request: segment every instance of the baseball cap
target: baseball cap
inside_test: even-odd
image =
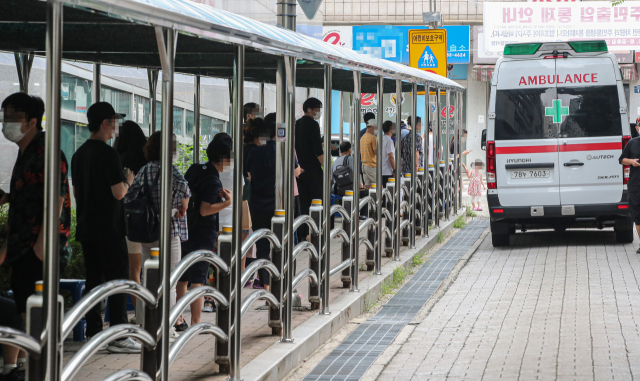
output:
[[[107,102],[97,102],[90,106],[87,112],[87,117],[89,128],[90,130],[98,128],[106,118],[107,119],[114,117],[114,116],[119,119],[123,119],[126,115],[117,113],[111,105]]]
[[[378,124],[377,120],[374,118],[372,119],[370,119],[367,123],[368,126],[377,126]]]

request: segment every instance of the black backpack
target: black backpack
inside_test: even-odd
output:
[[[160,173],[159,171],[156,175],[150,188],[147,182],[147,172],[145,172],[143,182],[143,188],[136,198],[124,205],[126,228],[126,235],[131,242],[150,243],[157,241],[160,235],[158,215],[152,199],[152,191],[158,184]]]
[[[335,184],[335,193],[338,195],[344,196],[346,190],[353,190],[353,174],[351,169],[348,165],[348,160],[352,157],[348,156],[344,159],[343,164],[337,166],[335,171],[333,172],[333,176]]]
[[[202,203],[201,197],[198,193],[199,186],[204,179],[205,181],[204,166],[208,164],[192,164],[199,166],[198,171],[195,175],[187,179],[192,195],[189,200],[187,212],[187,225],[189,234],[195,234],[195,230],[204,217],[200,213],[201,202]],[[218,213],[213,215],[214,223],[214,228],[216,232],[219,230],[218,221]],[[219,177],[216,181],[220,182]]]

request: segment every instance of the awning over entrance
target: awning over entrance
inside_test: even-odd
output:
[[[477,81],[482,81],[489,82],[493,73],[495,65],[475,65],[472,69],[472,80]]]
[[[619,65],[622,71],[623,76],[623,80],[629,81],[632,80],[638,80],[638,72],[635,64],[621,64]]]

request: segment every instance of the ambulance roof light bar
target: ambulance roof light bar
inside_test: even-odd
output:
[[[541,43],[533,43],[509,44],[505,45],[504,52],[504,56],[523,55],[533,55],[540,52],[554,52],[554,55],[559,55],[555,52],[562,51],[574,51],[577,53],[588,53],[607,52],[608,50],[605,40],[596,40],[594,41],[579,41],[563,42]]]

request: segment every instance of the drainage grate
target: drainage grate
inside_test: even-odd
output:
[[[473,244],[487,227],[489,221],[474,219],[456,234],[432,256],[402,288],[383,306],[379,312],[357,328],[337,347],[318,364],[304,379],[304,381],[328,380],[341,381],[355,381],[359,380],[379,356],[393,341],[402,328],[413,319],[445,279],[460,258]]]

